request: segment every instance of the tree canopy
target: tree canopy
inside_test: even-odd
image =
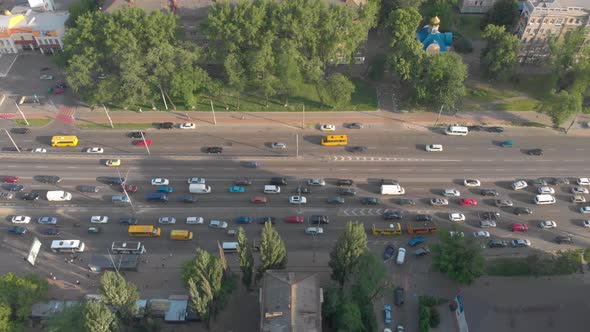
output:
[[[506,31],[505,26],[498,26],[489,24],[486,28],[482,36],[487,42],[487,44],[481,55],[481,62],[482,68],[486,76],[493,79],[498,78],[506,79],[515,72],[518,65],[518,55],[521,45],[520,40],[514,35]]]
[[[485,260],[482,254],[481,247],[475,241],[467,240],[462,237],[456,236],[452,236],[447,232],[442,232],[440,236],[440,243],[431,246],[433,257],[433,266],[441,272],[446,274],[452,279],[462,284],[469,284],[485,273]]]
[[[20,277],[13,273],[8,273],[0,276],[0,331],[11,332],[22,328],[24,321],[29,317],[32,304],[42,299],[47,292],[48,286],[47,282],[36,275],[31,274],[24,277]]]
[[[349,222],[344,231],[339,237],[330,255],[329,265],[332,269],[332,273],[331,277],[342,287],[350,277],[358,263],[361,256],[366,252],[367,246],[367,239],[365,230],[363,224],[355,222]]]
[[[189,288],[191,306],[203,317],[210,317],[210,313],[214,305],[214,301],[218,296],[222,286],[223,276],[223,268],[220,259],[201,249],[197,249],[196,255],[194,259],[183,264],[183,277]]]
[[[518,7],[518,0],[499,0],[495,1],[491,9],[486,12],[481,22],[483,28],[490,24],[498,26],[502,26],[509,30],[512,28],[517,21],[520,14]]]
[[[106,304],[111,305],[116,308],[121,317],[127,321],[130,321],[137,312],[137,308],[136,304],[139,298],[139,293],[137,288],[133,283],[128,283],[120,273],[111,271],[106,271],[101,278],[101,284],[99,291],[102,297],[102,301]],[[91,308],[93,314],[99,314],[95,311],[100,311],[100,308]]]
[[[460,98],[467,94],[464,83],[468,76],[467,67],[463,62],[461,56],[455,53],[449,52],[445,52],[425,57],[423,63],[424,69],[419,80],[412,81],[416,92],[416,100],[434,105],[454,106]]]
[[[259,267],[258,278],[261,278],[265,271],[271,269],[285,269],[287,262],[287,253],[285,245],[280,236],[272,224],[267,222],[264,226],[262,233],[262,238],[260,244],[260,258],[263,264]]]

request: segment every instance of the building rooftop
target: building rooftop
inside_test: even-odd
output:
[[[316,273],[301,273],[277,271],[267,271],[264,276],[261,292],[261,331],[283,332],[282,331],[312,332],[321,331],[321,317],[322,291],[319,285],[319,279]]]
[[[590,10],[590,0],[529,0],[533,5],[535,7],[556,8],[579,7]]]

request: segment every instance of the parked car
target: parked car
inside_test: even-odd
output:
[[[324,229],[321,227],[309,227],[305,228],[305,233],[309,235],[320,235],[324,233]]]
[[[419,257],[421,257],[430,254],[430,251],[428,247],[421,247],[413,252],[414,256]]]
[[[186,224],[203,224],[204,222],[204,218],[202,217],[194,216],[190,216],[192,217],[187,217],[186,222]]]
[[[310,223],[313,224],[329,224],[330,220],[329,221],[329,216],[325,215],[312,215],[310,218]]]
[[[8,183],[18,183],[19,181],[19,177],[17,176],[7,176],[3,177],[3,182]]]
[[[429,152],[442,152],[443,150],[443,145],[439,144],[430,144],[425,146],[425,150]]]
[[[572,244],[574,243],[573,238],[572,236],[556,236],[555,238],[555,242],[559,244],[567,243],[568,244]]]
[[[221,154],[223,152],[223,148],[221,147],[206,147],[205,150],[206,153],[211,154]]]
[[[156,186],[165,186],[169,185],[169,180],[164,178],[155,178],[151,179],[151,185]]]
[[[240,216],[235,219],[235,222],[239,224],[250,224],[253,220],[253,218],[248,216]]]
[[[500,248],[505,247],[507,246],[507,242],[504,240],[496,239],[492,239],[488,242],[488,246],[491,248]]]
[[[344,198],[343,198],[339,196],[335,196],[333,197],[329,197],[327,200],[328,203],[331,204],[343,204],[345,203]]]
[[[398,287],[394,289],[394,302],[396,306],[400,306],[404,304],[405,300],[405,293],[404,288]]]
[[[514,209],[514,214],[517,215],[521,215],[532,214],[532,210],[530,208],[524,207],[518,207]]]
[[[425,241],[425,237],[423,236],[417,236],[408,241],[408,245],[411,247],[413,247],[422,243]]]
[[[474,206],[478,203],[476,199],[472,198],[464,198],[460,200],[459,200],[458,204],[461,206]]]
[[[100,147],[91,147],[86,149],[86,153],[93,154],[102,154],[104,153],[104,149]]]
[[[514,190],[518,190],[526,188],[528,186],[526,182],[521,180],[519,181],[517,181],[512,184],[512,189]]]
[[[546,220],[539,223],[539,227],[543,229],[552,229],[557,227],[557,225],[555,221],[550,220]]]
[[[336,129],[335,125],[329,124],[321,124],[319,127],[320,130],[323,131],[335,131]]]
[[[130,225],[134,225],[138,223],[138,218],[132,217],[121,217],[123,218],[119,218],[119,223],[122,224]]]
[[[400,211],[385,211],[383,214],[383,218],[387,220],[393,219],[395,220],[399,220],[403,218],[403,213]]]
[[[13,222],[11,223],[20,224],[26,224],[30,223],[31,219],[31,217],[27,216],[19,215],[17,216],[13,216],[11,220]]]
[[[323,179],[314,178],[312,179],[308,179],[307,184],[311,186],[325,186],[326,184],[325,180]]]
[[[486,231],[476,231],[478,232],[473,232],[474,237],[479,237],[488,238],[490,237],[490,233]]]
[[[289,216],[291,217],[287,217],[285,220],[286,223],[303,223],[304,219],[304,217],[302,216]]]
[[[276,149],[286,149],[287,147],[288,146],[284,143],[280,142],[274,142],[272,143],[271,144],[271,148]]]
[[[56,217],[43,216],[45,217],[39,217],[38,222],[40,224],[44,224],[53,225],[57,224],[58,220]]]
[[[11,233],[15,234],[22,235],[26,234],[27,230],[25,227],[15,226],[11,226],[8,228],[8,232]]]
[[[475,179],[465,179],[463,183],[464,183],[464,186],[469,187],[479,187],[481,186],[481,182],[479,180]]]
[[[481,220],[480,223],[480,227],[484,228],[495,227],[496,227],[496,222],[492,220]]]
[[[21,192],[24,190],[24,186],[23,185],[15,184],[8,184],[4,186],[4,189],[9,190],[7,191]]]
[[[195,129],[196,127],[197,126],[193,123],[181,123],[179,126],[180,129]]]
[[[274,217],[267,216],[259,218],[259,224],[264,224],[268,222],[272,224],[273,226],[276,222],[276,218]]]
[[[38,200],[39,198],[39,194],[31,192],[27,193],[23,193],[21,196],[21,197],[23,200],[27,200],[31,201],[34,200]]]
[[[307,202],[306,197],[304,196],[291,196],[289,199],[289,203],[292,204],[306,204]]]
[[[523,223],[514,223],[511,227],[511,231],[516,232],[524,232],[528,231],[528,225]]]
[[[432,216],[427,214],[417,214],[416,217],[416,221],[432,221]]]
[[[174,127],[174,123],[170,122],[162,122],[164,123],[160,123],[158,127],[160,128],[158,129],[172,129]]]
[[[443,206],[448,205],[448,200],[443,198],[433,198],[430,200],[430,204],[434,206]]]
[[[389,305],[384,305],[384,323],[387,324],[391,324],[392,320],[391,306]]]
[[[388,260],[392,258],[395,252],[395,248],[393,244],[388,244],[386,248],[385,249],[383,256],[384,260]]]
[[[460,213],[450,213],[449,216],[449,220],[454,222],[458,222],[465,221],[465,215]]]
[[[516,240],[512,240],[511,243],[513,247],[527,247],[531,245],[531,242],[527,239],[514,239]]]
[[[228,227],[228,223],[224,221],[216,220],[211,220],[209,224],[209,227],[216,228],[220,228],[224,229]]]
[[[514,202],[508,199],[497,199],[499,200],[495,200],[495,205],[498,207],[512,207]]]
[[[355,190],[352,188],[340,188],[338,189],[338,193],[339,195],[348,196],[353,196],[357,194],[356,190]]]

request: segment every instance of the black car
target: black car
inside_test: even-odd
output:
[[[22,235],[26,234],[27,230],[26,228],[18,226],[11,226],[8,228],[8,232],[11,233],[15,234]]]
[[[530,208],[522,207],[518,207],[514,209],[514,214],[517,215],[521,215],[532,214],[532,210]]]
[[[487,131],[490,132],[496,133],[500,133],[504,132],[504,128],[503,127],[499,127],[495,126],[497,127],[491,127],[487,128]]]
[[[190,194],[186,194],[181,197],[182,202],[187,203],[195,203],[199,200],[196,197]]]
[[[99,191],[99,188],[96,186],[86,185],[82,185],[78,187],[78,189],[81,193],[82,192],[94,193]]]
[[[44,230],[43,231],[42,233],[46,235],[55,236],[59,235],[60,233],[59,229],[55,228],[48,228]]]
[[[137,139],[141,139],[145,137],[146,137],[146,133],[141,131],[133,131],[135,132],[131,132],[127,135],[131,138]]]
[[[427,214],[417,214],[416,217],[416,221],[432,221],[432,216]]]
[[[491,248],[500,247],[505,247],[508,245],[506,241],[497,239],[492,239],[488,242],[488,246]]]
[[[65,82],[62,82],[58,83],[54,86],[57,88],[66,89],[68,87],[66,83]]]
[[[531,149],[527,151],[527,154],[530,155],[539,156],[543,156],[543,150],[541,149]]]
[[[569,179],[565,178],[555,178],[554,180],[554,184],[557,185],[566,185],[570,184],[570,183]]]
[[[337,185],[340,186],[352,186],[354,183],[355,182],[351,179],[338,179],[337,181]]]
[[[355,190],[351,188],[339,188],[338,190],[338,194],[340,195],[344,195],[355,196],[357,194],[356,190]]]
[[[221,147],[208,147],[205,149],[206,153],[213,154],[221,154],[223,152],[223,148]]]
[[[378,205],[380,202],[378,198],[374,197],[365,197],[361,198],[361,204],[370,205]]]
[[[62,181],[61,177],[57,176],[41,175],[37,176],[35,176],[34,179],[38,181],[38,182],[52,184],[56,184]]]
[[[386,219],[394,219],[398,220],[403,218],[403,215],[401,211],[385,211],[383,215],[383,218]]]
[[[492,189],[482,189],[481,191],[481,195],[484,196],[498,196],[499,194],[496,190]]]
[[[21,197],[24,200],[38,200],[39,198],[39,194],[30,192],[31,193],[23,193]]]
[[[296,193],[301,194],[311,194],[312,192],[310,188],[301,186],[298,186],[295,191]]]
[[[12,128],[11,131],[12,133],[17,134],[25,134],[25,135],[30,133],[30,129],[28,128]]]
[[[287,185],[287,179],[283,177],[272,177],[270,180],[270,184],[272,185],[276,185],[278,186],[283,185]]]
[[[234,184],[240,186],[248,186],[252,184],[252,181],[250,179],[246,178],[239,178],[234,181]]]
[[[120,185],[124,183],[125,183],[126,178],[114,177],[106,177],[104,180],[105,183],[112,185]]]
[[[335,196],[333,197],[329,197],[327,201],[330,204],[344,204],[344,198],[343,198],[339,196]]]
[[[0,200],[8,200],[13,198],[14,196],[14,194],[13,193],[5,192],[0,192]]]
[[[269,222],[274,225],[276,222],[276,218],[274,217],[261,217],[259,220],[259,224],[264,224],[268,222]]]
[[[4,189],[8,190],[9,191],[20,192],[24,190],[24,186],[23,185],[13,184],[6,184],[5,186],[4,184]]]
[[[349,146],[347,150],[350,152],[357,153],[357,152],[362,153],[367,151],[368,149],[367,147],[363,146],[351,146],[350,148]]]
[[[559,244],[565,243],[569,244],[573,244],[574,243],[573,238],[572,236],[558,236],[555,238],[555,242]]]
[[[500,214],[499,212],[491,211],[483,211],[485,212],[480,212],[479,215],[481,220],[489,220],[496,221],[500,218]]]
[[[329,224],[330,221],[328,216],[324,215],[312,215],[310,218],[310,222],[313,224]]]
[[[471,131],[481,131],[485,129],[483,126],[479,125],[475,125],[471,126],[468,126],[468,130]]]
[[[412,199],[400,199],[397,201],[399,205],[416,205],[416,202]]]
[[[347,124],[346,127],[350,129],[361,129],[365,126],[361,123],[354,122],[354,123]]]
[[[405,292],[403,288],[399,287],[396,287],[394,291],[394,302],[396,306],[400,306],[404,304],[405,300]]]
[[[172,129],[174,127],[174,123],[170,122],[162,122],[164,123],[160,123],[159,126],[160,129]]]
[[[124,224],[130,225],[134,225],[138,223],[138,219],[133,217],[124,217],[119,219],[119,223]]]

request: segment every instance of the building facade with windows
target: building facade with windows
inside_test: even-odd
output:
[[[461,13],[466,14],[481,14],[486,12],[491,9],[494,4],[497,0],[461,0],[459,4],[459,9]]]
[[[527,0],[523,2],[523,8],[516,29],[516,33],[522,42],[522,46],[519,56],[521,62],[528,63],[537,63],[545,61],[549,54],[549,40],[553,38],[562,38],[569,31],[579,28],[587,28],[588,32],[586,42],[590,42],[590,0]]]

